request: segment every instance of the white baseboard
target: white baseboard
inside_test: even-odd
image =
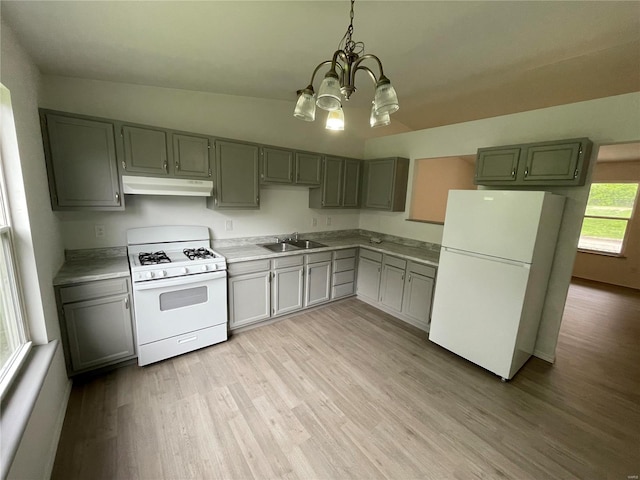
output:
[[[64,401],[61,402],[60,409],[57,416],[54,434],[51,445],[45,470],[45,478],[51,478],[57,452],[59,442],[63,426],[69,399],[73,383],[71,380],[68,380],[64,396]]]

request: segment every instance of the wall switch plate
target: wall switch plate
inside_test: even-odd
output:
[[[225,230],[228,231],[232,231],[233,229],[233,221],[231,220],[226,220],[225,223]]]
[[[105,226],[100,224],[101,225],[96,224],[94,228],[95,228],[95,236],[96,238],[100,238],[105,236]]]
[[[326,224],[327,226],[331,226],[332,224],[332,219],[329,215],[326,219]]]
[[[312,227],[316,227],[318,225],[318,221],[317,217],[313,217],[312,220],[311,225]]]

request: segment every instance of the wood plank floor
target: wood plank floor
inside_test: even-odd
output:
[[[640,292],[581,281],[572,283],[554,366],[533,357],[509,383],[429,342],[420,332],[353,298],[233,336],[228,342],[143,368],[129,366],[73,387],[53,472],[53,479],[258,479],[409,478],[628,479],[640,473]]]

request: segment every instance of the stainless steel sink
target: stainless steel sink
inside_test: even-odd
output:
[[[285,242],[281,242],[266,244],[261,244],[259,245],[273,252],[283,252],[294,251],[303,249],[304,250],[323,247],[327,247],[324,244],[317,242],[309,240],[286,240]]]
[[[291,244],[282,242],[277,242],[279,243],[263,244],[259,245],[273,252],[281,252],[296,251],[302,248]]]
[[[324,244],[310,240],[287,240],[287,243],[303,249],[311,249],[315,248],[326,247]]]

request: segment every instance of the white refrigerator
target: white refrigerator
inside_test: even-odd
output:
[[[451,190],[448,197],[442,245],[436,283],[429,339],[462,357],[502,377],[503,381],[511,379],[533,353],[544,302],[565,201],[565,197],[537,191]]]

